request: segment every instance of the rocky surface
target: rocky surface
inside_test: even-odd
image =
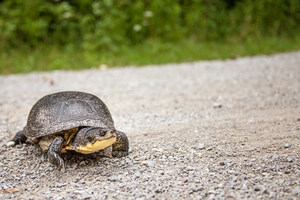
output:
[[[0,76],[0,199],[219,199],[300,199],[300,191],[300,51],[278,55],[241,58],[233,60],[201,62],[157,66],[118,68],[103,70],[94,69],[82,71],[59,71],[18,75]],[[67,171],[63,173],[47,162],[47,157],[34,145],[26,144],[9,147],[5,145],[25,124],[30,108],[38,99],[47,94],[65,90],[75,90],[89,92],[98,96],[107,104],[115,121],[116,128],[128,134],[131,149],[129,156],[120,159],[103,157],[99,155],[64,155]]]

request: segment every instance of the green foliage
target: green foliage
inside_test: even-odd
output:
[[[269,54],[279,52],[300,50],[300,34],[293,38],[289,37],[269,37],[252,40],[223,42],[217,41],[204,42],[187,39],[177,41],[165,42],[158,40],[148,40],[141,44],[133,46],[123,47],[116,53],[109,51],[105,51],[101,53],[91,50],[91,51],[79,48],[75,49],[71,48],[64,48],[57,46],[40,46],[35,49],[18,49],[11,52],[4,50],[0,52],[0,74],[21,73],[25,73],[33,71],[43,71],[61,69],[69,69],[75,70],[94,67],[104,64],[111,66],[119,66],[157,64],[183,62],[201,60],[218,59],[233,58],[241,56],[261,54]]]
[[[280,52],[290,50],[296,50],[300,48],[300,0],[143,0],[50,0],[41,1],[35,0],[0,0],[0,74],[59,69],[79,69],[97,66],[102,63],[110,65],[108,66],[157,64],[169,62],[179,62],[203,59],[230,58],[238,56]]]
[[[162,0],[147,0],[143,1],[135,0],[72,0],[49,0],[45,1],[29,0],[1,0],[0,5],[0,48],[16,47],[23,46],[35,48],[43,44],[73,47],[80,46],[87,50],[96,50],[118,52],[125,46],[130,46],[140,44],[150,39],[158,39],[164,41],[178,41],[184,38],[192,38],[197,41],[222,40],[257,38],[262,36],[295,35],[300,33],[300,1],[296,0]]]

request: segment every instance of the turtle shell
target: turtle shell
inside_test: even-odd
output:
[[[114,123],[110,113],[107,107],[99,98],[94,95],[88,93],[71,91],[66,91],[48,95],[38,100],[32,108],[29,114],[26,126],[24,127],[23,131],[26,136],[31,139],[35,139],[44,136],[50,135],[57,132],[81,126],[90,126],[114,129]]]

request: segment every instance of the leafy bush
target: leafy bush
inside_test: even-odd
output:
[[[94,0],[50,0],[44,1],[28,0],[24,1],[18,0],[0,0],[0,48],[23,46],[36,47],[42,44],[52,44],[64,46],[80,46],[85,49],[94,50],[98,49],[116,51],[124,45],[134,45],[150,39],[156,39],[164,41],[173,41],[188,37],[199,41],[208,40],[229,40],[234,38],[241,39],[253,38],[261,36],[294,35],[299,34],[300,14],[300,1],[294,0],[163,0],[147,0],[143,1],[135,0],[104,0],[100,1]]]

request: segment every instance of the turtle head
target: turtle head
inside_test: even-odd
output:
[[[87,128],[83,128],[78,132],[73,141],[67,149],[71,149],[83,154],[88,154],[93,153],[106,148],[115,143],[116,141],[116,130],[109,129],[105,128],[93,127],[85,127]]]

